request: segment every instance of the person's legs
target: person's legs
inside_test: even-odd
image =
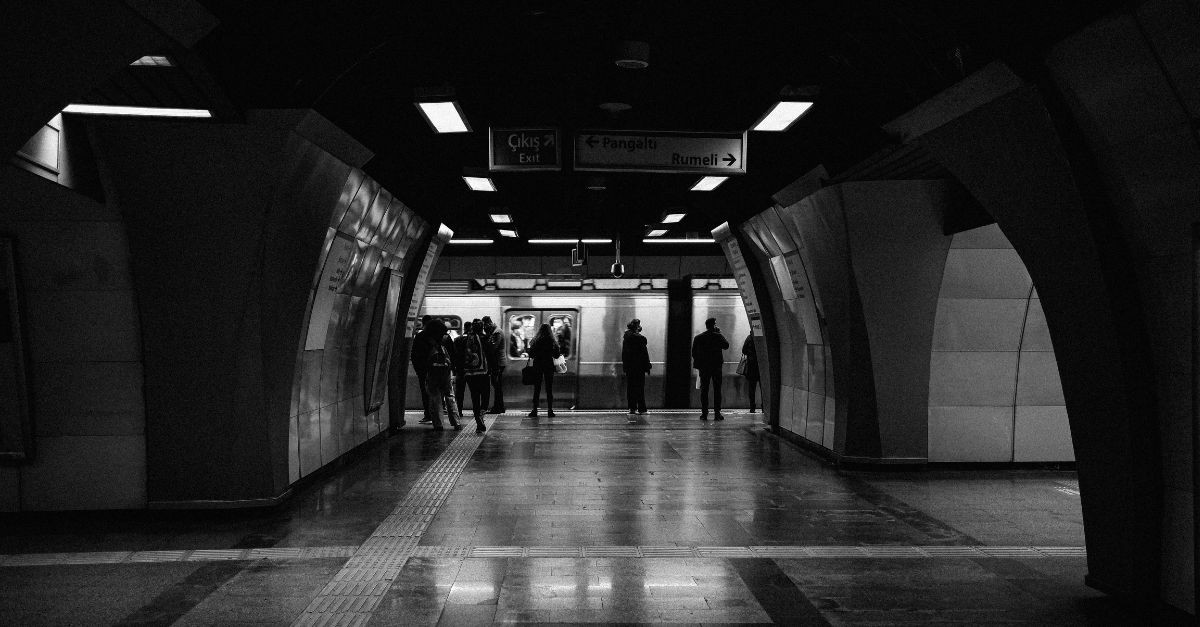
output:
[[[646,373],[640,373],[637,380],[637,394],[636,398],[637,404],[637,412],[640,414],[645,414],[647,410],[645,397]]]
[[[749,403],[749,411],[754,414],[755,411],[755,398],[758,382],[753,380],[747,379],[747,392]]]
[[[427,416],[431,419],[434,429],[442,429],[442,423],[441,416],[443,409],[443,401],[446,391],[441,383],[437,381],[438,377],[427,377],[427,391],[429,400]]]
[[[628,408],[628,412],[633,415],[636,411],[636,373],[628,372],[625,373],[627,393]]]
[[[553,383],[554,373],[553,369],[545,371],[544,376],[545,380],[546,398],[546,407],[548,416],[554,416],[553,407]]]
[[[541,390],[543,379],[540,373],[534,382],[533,389],[532,410],[529,415],[532,417],[536,417],[538,413],[538,408]]]
[[[487,390],[488,381],[485,375],[472,375],[467,377],[467,384],[469,388],[472,402],[473,415],[477,418],[482,415],[486,408],[486,404],[484,400]]]
[[[499,371],[489,374],[493,391],[492,398],[492,404],[491,413],[501,413],[505,411],[505,403],[503,393],[503,367]]]
[[[462,374],[458,374],[455,378],[454,385],[454,394],[457,404],[460,409],[465,406],[465,402],[466,376]]]
[[[422,403],[422,408],[428,418],[429,406],[429,396],[426,387],[426,368],[421,368],[419,369],[414,366],[414,371],[417,378],[418,384],[420,391]]]
[[[490,396],[490,374],[484,374],[476,375],[472,378],[478,379],[478,384],[480,388],[480,402],[477,413],[481,415],[487,412],[489,406]]]
[[[708,372],[703,370],[697,371],[700,379],[700,396],[702,412],[701,419],[706,420],[708,415],[709,403],[708,399],[709,393],[709,389],[710,377]]]
[[[713,403],[714,417],[717,421],[724,419],[721,413],[722,401],[722,373],[720,369],[714,369],[710,374],[712,379],[713,397]]]

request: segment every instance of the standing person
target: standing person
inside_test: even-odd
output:
[[[542,324],[538,332],[529,344],[527,352],[532,361],[532,365],[538,372],[538,378],[534,385],[533,400],[533,408],[528,417],[538,418],[538,409],[541,386],[545,382],[547,417],[554,417],[553,407],[553,395],[554,359],[561,356],[558,344],[554,337],[549,324]]]
[[[486,407],[488,364],[482,336],[480,332],[483,324],[473,321],[467,324],[464,334],[455,340],[455,350],[454,359],[463,382],[469,387],[471,395],[473,414],[477,427],[476,432],[481,433],[487,430],[482,418]]]
[[[446,349],[447,343],[446,327],[439,321],[432,321],[427,328],[430,332],[422,339],[427,345],[426,349],[428,367],[426,371],[426,387],[429,400],[429,408],[428,413],[435,431],[443,431],[442,416],[446,397],[448,396],[451,383],[451,358]],[[452,413],[447,413],[450,424],[457,430],[461,428]]]
[[[433,344],[430,335],[432,331],[430,325],[434,318],[429,315],[424,315],[421,320],[421,328],[413,337],[410,350],[410,360],[418,381],[424,415],[420,422],[427,422],[431,419],[429,398],[426,385],[426,378],[428,370],[429,352]]]
[[[551,319],[551,330],[556,342],[563,357],[569,357],[571,350],[571,330],[569,320],[564,317],[556,317]]]
[[[640,320],[635,318],[629,322],[623,338],[622,351],[622,365],[626,376],[627,386],[627,395],[630,415],[646,415],[645,388],[645,383],[647,375],[651,369],[651,365],[648,353],[647,340],[641,333]]]
[[[483,330],[486,338],[485,345],[485,351],[488,357],[489,377],[492,388],[492,402],[488,414],[502,414],[506,411],[503,393],[503,376],[507,361],[505,346],[505,340],[502,333],[493,322],[489,316],[482,317]]]
[[[692,349],[693,366],[699,373],[701,385],[700,390],[702,411],[701,420],[707,420],[708,412],[708,390],[711,384],[713,391],[714,420],[724,420],[721,412],[723,351],[729,347],[729,343],[722,335],[714,317],[705,321],[706,330],[694,338]]]
[[[746,360],[744,369],[742,375],[746,380],[748,387],[747,391],[749,403],[749,410],[751,414],[756,411],[755,395],[760,379],[760,375],[756,355],[756,348],[753,339],[752,333],[745,338],[741,351]]]
[[[473,323],[465,321],[462,324],[462,333],[457,337],[453,339],[453,343],[452,356],[454,356],[454,373],[455,377],[454,386],[454,393],[455,399],[459,408],[464,407],[464,396],[467,382],[463,374],[462,365],[458,358],[461,352],[461,347],[467,336],[473,334]]]

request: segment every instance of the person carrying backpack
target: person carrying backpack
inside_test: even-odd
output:
[[[445,397],[449,394],[451,383],[451,357],[447,349],[445,340],[447,332],[445,324],[435,320],[425,330],[430,332],[422,339],[427,345],[422,347],[422,352],[427,355],[426,376],[426,391],[428,395],[428,406],[425,414],[431,421],[435,431],[443,431],[442,415],[446,410]],[[462,428],[451,412],[448,416],[451,426],[456,430]]]
[[[486,401],[488,390],[488,361],[483,338],[480,332],[481,325],[474,322],[466,323],[463,335],[455,339],[454,346],[455,351],[454,362],[456,371],[465,381],[471,395],[473,413],[479,434],[487,430],[482,418],[486,408]]]

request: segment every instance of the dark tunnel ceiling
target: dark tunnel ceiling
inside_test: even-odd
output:
[[[450,225],[461,237],[496,235],[486,216],[490,207],[507,207],[522,237],[622,236],[626,252],[680,252],[638,244],[645,228],[670,207],[685,207],[689,216],[671,235],[693,230],[703,235],[724,220],[742,220],[770,206],[770,195],[820,163],[834,174],[889,145],[879,126],[997,58],[1029,75],[1049,45],[1119,3],[1089,2],[978,3],[947,0],[790,2],[636,1],[587,2],[579,0],[409,3],[373,0],[322,2],[207,0],[221,25],[200,44],[199,52],[236,105],[243,107],[313,107],[376,153],[364,170],[420,213]],[[755,122],[789,85],[820,87],[816,107],[787,133],[750,133],[747,151],[748,175],[733,178],[713,193],[688,192],[697,175],[609,174],[605,191],[587,191],[584,173],[495,173],[499,193],[470,192],[460,178],[466,168],[486,168],[488,126],[552,125],[561,128],[567,149],[571,131],[582,128],[714,131],[743,131]],[[452,84],[474,132],[462,135],[435,135],[413,105],[414,88]],[[628,38],[650,43],[650,67],[643,70],[620,69],[613,62],[613,45]],[[530,254],[529,244],[497,239],[496,254]],[[634,108],[615,117],[597,108],[601,101],[629,102]]]

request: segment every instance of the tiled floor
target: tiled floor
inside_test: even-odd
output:
[[[660,623],[896,624],[917,623],[1137,624],[1138,618],[1084,585],[1083,533],[1073,472],[935,471],[901,474],[840,472],[766,434],[751,416],[733,414],[724,422],[700,422],[693,413],[654,413],[629,421],[625,414],[563,413],[554,419],[501,415],[484,436],[411,425],[276,510],[261,512],[19,515],[0,517],[0,625],[116,624],[129,625],[329,624]]]

